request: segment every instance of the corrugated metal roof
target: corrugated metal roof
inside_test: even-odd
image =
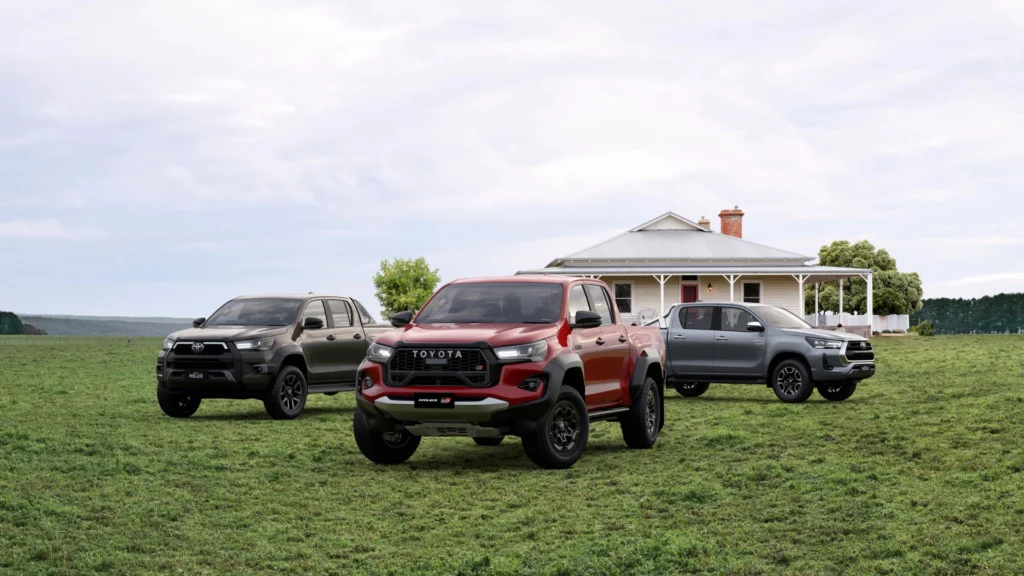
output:
[[[634,230],[621,235],[584,250],[556,260],[551,264],[585,260],[673,259],[683,260],[775,260],[810,261],[813,257],[774,248],[722,234],[703,230]]]

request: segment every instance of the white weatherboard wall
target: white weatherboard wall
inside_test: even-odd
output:
[[[875,315],[873,318],[873,330],[879,332],[887,330],[892,331],[905,331],[909,330],[910,324],[910,315],[891,315],[883,316]],[[829,313],[821,316],[816,319],[815,315],[804,315],[805,320],[813,326],[818,325],[833,327],[837,326],[840,318],[838,314]],[[868,316],[863,315],[843,314],[843,326],[869,326]]]
[[[742,303],[742,285],[744,281],[762,283],[762,296],[761,303],[781,306],[799,315],[803,315],[799,294],[798,284],[795,279],[788,277],[772,277],[744,276],[735,283],[735,302]],[[705,302],[730,302],[729,282],[723,277],[718,275],[699,276],[697,281],[681,281],[681,276],[673,276],[665,283],[664,302],[666,311],[672,305],[681,301],[681,284],[697,283],[699,290],[699,299]],[[660,315],[661,307],[661,286],[653,276],[619,277],[606,276],[600,279],[609,285],[610,291],[614,294],[612,286],[616,282],[624,281],[633,283],[633,301],[632,314],[623,314],[623,319],[628,322],[638,319],[640,310],[651,309]],[[713,289],[708,291],[709,283]]]

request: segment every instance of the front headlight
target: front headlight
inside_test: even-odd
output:
[[[176,342],[172,338],[168,338],[163,341],[162,348],[162,350],[167,351],[171,350]]]
[[[820,349],[841,349],[842,341],[822,339],[824,338],[807,337],[806,340],[813,348]]]
[[[371,361],[383,364],[387,362],[392,355],[393,351],[391,347],[386,346],[374,342],[370,346],[367,352],[367,359]]]
[[[273,336],[260,339],[235,342],[235,345],[238,350],[255,350],[266,351],[271,349],[273,345],[274,340]]]
[[[500,360],[507,361],[529,361],[536,362],[541,361],[546,357],[548,348],[546,340],[541,340],[534,342],[521,345],[498,348],[494,349],[495,354]]]

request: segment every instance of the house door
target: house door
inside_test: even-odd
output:
[[[681,303],[693,303],[698,301],[699,297],[699,285],[695,284],[681,285]]]

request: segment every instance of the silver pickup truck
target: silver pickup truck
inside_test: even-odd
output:
[[[868,339],[848,333],[817,330],[792,313],[778,306],[728,303],[691,303],[676,305],[664,316],[647,323],[660,325],[666,345],[666,379],[682,396],[693,397],[702,395],[711,383],[767,384],[783,402],[798,403],[807,400],[816,388],[824,398],[834,401],[846,400],[854,393],[859,382],[875,375],[874,351]]]

